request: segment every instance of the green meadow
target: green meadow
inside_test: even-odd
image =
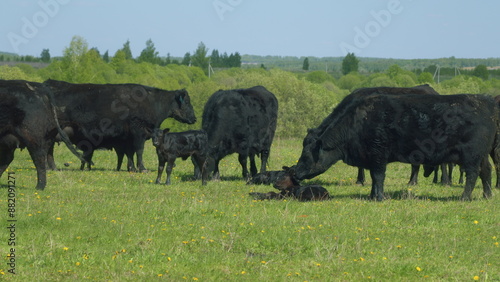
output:
[[[221,163],[222,182],[209,182],[207,186],[191,179],[193,167],[190,161],[177,160],[170,186],[155,184],[157,156],[149,140],[146,144],[145,160],[149,173],[114,172],[116,161],[115,152],[97,151],[94,156],[95,168],[91,171],[80,171],[78,161],[63,145],[56,147],[56,162],[61,171],[48,171],[48,185],[44,191],[35,191],[36,173],[26,150],[17,152],[9,171],[15,179],[15,211],[8,209],[9,197],[6,172],[0,180],[0,216],[2,227],[10,226],[9,219],[15,219],[15,231],[0,228],[0,281],[64,281],[68,280],[125,281],[354,281],[364,280],[385,281],[500,281],[500,192],[495,189],[491,200],[483,200],[480,180],[473,193],[473,201],[465,202],[459,200],[463,187],[458,182],[457,168],[452,186],[444,187],[421,175],[417,186],[406,186],[411,168],[406,164],[394,163],[389,166],[385,183],[386,200],[382,202],[368,201],[371,179],[366,186],[355,185],[356,169],[339,162],[320,176],[304,182],[322,184],[334,198],[321,202],[299,202],[294,200],[258,201],[252,199],[247,193],[273,191],[272,186],[246,185],[236,155],[227,156]],[[276,139],[272,148],[269,169],[274,170],[296,163],[302,148],[300,139]],[[15,274],[11,273],[11,252],[15,255]]]

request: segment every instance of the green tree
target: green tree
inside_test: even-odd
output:
[[[418,82],[422,84],[427,84],[434,83],[433,74],[432,74],[428,72],[422,72],[418,77]]]
[[[109,63],[110,60],[109,55],[108,49],[104,54],[102,58],[103,58],[103,60],[107,63]]]
[[[142,51],[138,59],[139,62],[148,62],[154,64],[158,64],[160,63],[160,59],[157,52],[155,47],[154,44],[151,39],[150,39],[146,41],[146,48],[142,50]]]
[[[50,54],[49,49],[43,49],[40,56],[41,61],[45,63],[49,63],[51,58]]]
[[[75,81],[82,59],[83,55],[88,52],[88,44],[84,38],[79,36],[74,36],[70,42],[70,46],[65,48],[63,52],[64,55],[62,61],[64,72],[65,80],[69,82],[77,82]]]
[[[388,76],[392,79],[393,79],[398,75],[403,74],[403,69],[396,64],[393,64],[388,68],[386,72]]]
[[[197,49],[196,50],[192,56],[191,55],[192,65],[195,66],[199,67],[202,69],[207,72],[208,70],[208,56],[207,58],[208,49],[203,42],[200,42]]]
[[[355,55],[354,53],[348,53],[345,57],[342,62],[342,73],[345,75],[349,74],[351,72],[357,72],[359,67],[359,61]]]
[[[173,64],[172,63],[172,61],[170,53],[167,53],[167,56],[165,60],[165,65]]]
[[[217,49],[214,49],[211,54],[210,56],[210,60],[212,67],[222,67],[222,63],[221,58]]]
[[[302,69],[306,71],[310,70],[309,69],[309,61],[308,57],[306,57],[303,62],[303,64]]]
[[[183,65],[190,66],[191,64],[191,56],[190,52],[187,52],[184,56],[182,61],[181,64]]]
[[[480,78],[484,80],[488,80],[489,76],[489,73],[486,66],[481,64],[482,65],[477,65],[474,69],[472,73],[472,75],[473,75]]]
[[[127,59],[128,60],[133,58],[132,55],[131,49],[130,46],[130,42],[128,39],[124,44],[121,50],[123,51],[125,55],[125,59]]]
[[[363,81],[363,77],[356,72],[352,72],[348,74],[343,76],[338,80],[337,84],[341,89],[345,89],[351,91],[359,87],[359,86]]]

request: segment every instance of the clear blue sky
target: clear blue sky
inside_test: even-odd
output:
[[[10,0],[0,3],[0,51],[13,52],[23,55],[39,56],[42,50],[48,48],[52,56],[60,56],[75,34],[85,38],[90,47],[97,47],[103,54],[107,49],[111,57],[129,39],[134,57],[139,55],[147,40],[151,39],[161,56],[171,55],[181,57],[187,52],[193,52],[202,41],[210,50],[217,49],[221,52],[261,55],[304,56],[344,56],[348,51],[362,57],[405,58],[437,58],[454,56],[458,58],[477,58],[500,57],[500,26],[499,22],[500,0],[473,1],[429,0],[260,0],[95,0]]]

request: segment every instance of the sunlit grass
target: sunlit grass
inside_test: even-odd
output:
[[[305,203],[292,200],[276,201],[255,201],[247,194],[252,191],[263,192],[274,190],[271,186],[245,185],[236,156],[230,156],[220,164],[223,181],[201,186],[201,181],[192,181],[192,162],[178,160],[172,176],[172,186],[155,185],[157,159],[153,148],[148,142],[145,158],[149,173],[114,172],[116,158],[113,152],[97,151],[94,171],[79,171],[79,164],[65,147],[56,147],[56,161],[61,171],[49,172],[47,189],[43,191],[35,191],[36,175],[26,151],[18,152],[10,170],[15,172],[17,189],[16,213],[17,217],[16,275],[9,274],[6,262],[0,265],[0,279],[52,281],[74,280],[123,281],[165,279],[169,281],[232,281],[249,280],[280,281],[290,279],[294,281],[354,281],[365,279],[397,281],[427,278],[431,280],[500,281],[500,235],[499,192],[495,190],[492,200],[482,200],[480,183],[476,188],[471,203],[458,200],[463,188],[455,182],[450,188],[432,184],[430,179],[420,177],[420,185],[407,187],[410,167],[403,164],[391,164],[387,173],[385,189],[388,199],[383,202],[368,201],[370,186],[355,186],[356,169],[339,163],[324,174],[306,182],[323,184],[334,198],[330,201]],[[283,140],[277,139],[272,149],[269,169],[274,170],[296,163],[301,151],[301,140]],[[3,258],[7,261],[7,230],[2,230],[0,248]],[[5,174],[1,180],[1,190],[7,191]],[[0,213],[5,226],[7,212],[5,207]],[[7,194],[3,193],[0,204],[6,206]],[[68,168],[62,165],[66,162],[72,162]]]

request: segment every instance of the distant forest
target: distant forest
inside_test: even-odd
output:
[[[490,70],[490,77],[495,77],[500,78],[500,58],[488,58],[484,59],[476,58],[455,58],[455,57],[431,59],[405,59],[383,58],[359,57],[359,74],[366,74],[383,72],[393,65],[398,65],[403,69],[417,73],[424,72],[429,72],[434,73],[438,67],[441,75],[445,77],[469,72],[475,67],[479,65],[484,65],[490,68],[495,68]],[[303,72],[303,62],[307,58],[309,62],[309,67],[308,71],[325,71],[338,78],[342,75],[341,70],[344,57],[315,57],[275,56],[241,55],[237,52],[229,54],[223,53],[219,56],[218,50],[213,50],[208,58],[217,55],[212,60],[212,68],[222,68],[226,67],[221,61],[226,61],[227,67],[231,67],[254,68],[258,67],[271,68],[278,68],[286,71],[297,72]],[[22,62],[31,64],[35,67],[41,67],[45,66],[41,57],[25,56],[0,51],[0,64],[3,65],[7,64],[14,65],[18,62]],[[188,64],[191,53],[187,52],[184,57],[174,57],[169,55],[165,57],[159,57],[164,63]],[[106,51],[103,57],[108,56]],[[57,57],[53,59],[61,59]]]

